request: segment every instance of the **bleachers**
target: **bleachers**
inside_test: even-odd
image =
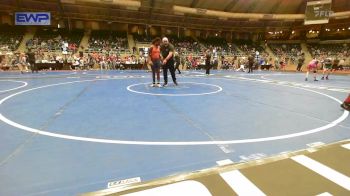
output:
[[[88,49],[85,50],[85,52],[112,52],[116,53],[120,52],[124,52],[129,49],[128,48],[128,43],[127,34],[126,32],[108,31],[92,31],[91,34],[89,41],[89,45]]]
[[[206,38],[198,38],[198,39],[201,43],[207,47],[225,47],[227,46],[227,42],[224,38],[218,37],[210,37]]]
[[[151,43],[152,41],[155,37],[143,35],[140,35],[136,33],[132,34],[135,41],[135,43]]]
[[[302,49],[300,44],[296,44],[282,43],[283,44],[278,43],[274,43],[272,44],[268,44],[271,49],[276,56],[280,57],[281,56],[290,57],[295,57],[301,54]]]
[[[46,28],[39,28],[33,38],[26,43],[27,48],[31,48],[35,50],[39,49],[43,51],[61,51],[62,49],[63,43],[68,43],[68,46],[67,51],[74,51],[78,49],[81,40],[83,36],[84,32],[83,30],[73,30],[69,31],[68,29]]]
[[[263,47],[256,43],[251,42],[253,41],[239,40],[237,40],[233,43],[244,53],[240,55],[248,55],[255,54],[256,50],[257,51],[260,53],[264,53],[265,51],[265,49]]]
[[[309,51],[313,57],[324,56],[333,57],[338,56],[342,56],[349,57],[350,55],[350,47],[346,44],[308,44],[308,47]]]
[[[4,25],[0,25],[0,51],[15,51],[18,47],[21,42],[25,31],[24,27],[20,26],[14,26]]]
[[[229,46],[227,42],[224,38],[218,37],[208,37],[206,38],[200,38],[198,39],[201,43],[204,48],[201,49],[203,50],[210,49],[215,50],[220,54],[226,53],[224,54],[227,55],[230,51],[228,50],[230,50]]]
[[[182,53],[186,54],[195,53],[199,53],[201,49],[200,46],[201,45],[197,42],[191,37],[180,37],[174,36],[168,35],[170,36],[167,36],[172,44],[173,44],[176,50]]]
[[[284,59],[285,61],[295,65],[296,61],[301,53],[309,50],[312,57],[315,57],[321,60],[329,57],[333,59],[344,60],[344,67],[349,66],[350,49],[347,44],[329,44],[309,43],[307,48],[298,43],[269,43],[267,48],[259,43],[248,40],[235,40],[229,42],[223,38],[217,36],[204,38],[186,37],[187,36],[179,37],[174,34],[166,36],[174,46],[176,51],[180,54],[182,62],[190,64],[194,67],[199,67],[194,65],[200,65],[204,64],[204,53],[208,48],[212,52],[212,56],[219,61],[223,58],[222,67],[227,60],[227,64],[232,64],[230,59],[234,57],[245,58],[249,55],[253,55],[260,60],[270,61],[272,52],[277,59]],[[105,30],[87,32],[86,43],[84,46],[85,53],[104,55],[108,62],[114,62],[108,59],[112,56],[124,57],[126,55],[137,59],[139,54],[130,52],[128,41],[132,41],[134,37],[135,43],[139,43],[139,47],[147,47],[155,37],[139,35],[135,34],[128,37],[127,32],[120,32]],[[68,52],[71,51],[74,56],[84,35],[84,30],[72,30],[43,27],[38,27],[34,37],[27,42],[26,46],[35,50],[40,50],[40,54],[45,53],[43,57],[38,56],[38,59],[48,60],[58,55],[62,55],[62,47],[63,43],[68,43]],[[21,27],[2,25],[0,29],[0,50],[4,55],[8,51],[15,51],[23,39],[25,28]],[[259,51],[259,56],[255,56],[256,51]],[[135,44],[135,51],[137,51],[137,45]],[[102,61],[96,60],[97,64]]]

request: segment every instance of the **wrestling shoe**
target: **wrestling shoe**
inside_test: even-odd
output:
[[[350,111],[350,104],[348,103],[342,103],[340,106],[344,109]]]

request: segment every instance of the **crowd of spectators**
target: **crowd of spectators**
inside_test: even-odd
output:
[[[98,69],[124,69],[130,67],[133,65],[145,65],[146,61],[146,58],[142,56],[138,57],[134,55],[124,56],[122,57],[117,54],[100,53],[96,52],[90,53],[86,53],[82,55],[78,53],[74,54],[73,53],[63,54],[60,52],[44,52],[38,49],[35,53],[35,63],[40,64],[64,64],[74,70],[77,69],[81,70]],[[22,70],[21,66],[22,67],[31,68],[27,60],[27,53],[14,53],[6,55],[0,55],[0,68],[3,70],[18,69]]]
[[[140,35],[136,33],[134,33],[132,34],[135,42],[138,43],[148,43],[153,42],[151,41],[155,38],[154,36],[144,35]]]
[[[205,38],[207,39],[201,38],[199,39],[202,45],[202,51],[209,49],[214,51],[214,53],[218,53],[220,55],[237,55],[238,53],[237,46],[233,43],[229,43],[223,38],[215,36],[216,37],[211,37]]]
[[[50,52],[59,51],[64,51],[71,52],[75,53],[77,50],[84,34],[84,30],[72,30],[70,31],[66,29],[48,28],[39,28],[36,32],[33,38],[33,39],[28,40],[26,43],[26,47],[36,51]]]
[[[82,30],[77,30],[69,31],[64,29],[46,28],[39,28],[36,33],[33,39],[27,41],[27,48],[33,49],[36,53],[36,61],[40,63],[53,62],[69,63],[73,69],[89,69],[93,68],[110,69],[123,69],[125,64],[145,64],[147,60],[147,56],[141,52],[125,53],[120,53],[129,49],[127,32],[99,31],[92,31],[88,44],[83,53],[79,54],[77,50],[84,33]],[[190,69],[200,69],[205,63],[204,52],[208,50],[211,54],[213,67],[220,66],[225,69],[238,69],[247,62],[248,57],[253,57],[257,66],[266,65],[273,65],[277,69],[283,69],[291,59],[295,65],[302,55],[301,44],[295,44],[286,43],[278,44],[269,44],[264,46],[254,42],[245,40],[235,40],[231,42],[227,42],[224,38],[216,37],[201,38],[183,37],[179,37],[176,35],[168,35],[170,42],[175,46],[176,54],[180,56],[181,65],[185,66]],[[350,50],[347,44],[309,44],[308,48],[313,57],[322,60],[329,58],[341,65],[350,55]],[[5,35],[0,38],[0,46],[7,44],[14,48],[5,48],[13,52],[18,46],[23,36],[23,31],[15,31],[10,27],[0,29],[0,34]],[[11,54],[2,59],[2,64],[11,67],[18,65],[22,54]],[[152,37],[134,35],[135,42],[146,42],[150,44]],[[268,45],[276,57],[274,59],[264,50]],[[71,51],[65,53],[61,51]],[[128,56],[124,57],[126,53]]]
[[[201,51],[201,47],[200,44],[191,37],[186,36],[186,37],[168,36],[168,37],[170,41],[174,46],[178,52],[185,54],[198,53]]]
[[[247,40],[241,41],[243,40],[236,40],[238,41],[234,41],[234,43],[239,49],[241,51],[240,56],[245,56],[249,55],[254,54],[257,52],[259,52],[261,54],[265,52],[265,48],[260,45],[251,41],[245,41]]]
[[[313,58],[319,59],[321,61],[321,65],[323,62],[327,60],[332,62],[334,68],[339,69],[349,69],[350,65],[349,63],[350,51],[350,47],[346,44],[308,44],[308,47],[309,51]]]
[[[287,63],[289,61],[294,64],[297,64],[298,59],[302,58],[302,49],[300,44],[290,43],[270,43],[268,45],[273,52],[276,57],[276,61]]]
[[[287,43],[279,44],[276,43],[272,44],[268,44],[268,45],[271,49],[275,55],[276,56],[280,57],[283,56],[291,58],[299,56],[302,52],[302,49],[300,44],[291,44]]]
[[[12,26],[4,24],[5,25],[0,25],[0,51],[5,52],[9,52],[17,50],[18,47],[22,40],[24,33],[25,32],[23,27],[19,26]]]
[[[319,56],[327,56],[332,57],[339,56],[341,55],[345,57],[349,57],[350,55],[350,46],[347,44],[309,44],[308,47],[309,51],[311,54],[311,55],[316,57]]]
[[[69,55],[65,58],[67,63],[71,65],[71,69],[82,69],[86,70],[91,69],[100,69],[113,70],[120,69],[118,70],[129,69],[138,69],[142,68],[142,69],[146,68],[146,63],[147,59],[143,56],[136,57],[138,56],[134,55],[131,55],[121,56],[115,53],[112,54],[96,52],[92,52],[94,53],[87,53],[82,56],[76,55]]]
[[[105,52],[111,53],[109,52],[115,53],[119,53],[128,50],[128,43],[127,34],[126,32],[108,31],[92,31],[91,34],[89,41],[88,48],[84,51],[89,52],[98,52],[107,53]]]

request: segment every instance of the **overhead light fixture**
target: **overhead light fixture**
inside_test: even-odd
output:
[[[306,15],[302,14],[273,14],[253,13],[236,13],[228,12],[213,10],[201,9],[182,6],[173,5],[173,12],[181,12],[187,14],[191,14],[208,16],[215,17],[235,18],[240,19],[254,19],[275,20],[304,20]]]
[[[62,4],[74,4],[77,2],[74,0],[60,0]]]
[[[335,19],[339,20],[340,19],[346,19],[350,17],[348,16],[343,16],[339,17],[335,17]]]
[[[124,6],[128,8],[128,9],[133,8],[131,9],[139,8],[141,7],[141,3],[140,1],[128,0],[79,0],[82,2],[100,3],[104,3],[120,6]]]
[[[181,12],[174,12],[175,16],[176,15],[184,16],[185,14]]]
[[[139,7],[137,7],[127,6],[126,9],[129,10],[134,11],[138,11]]]

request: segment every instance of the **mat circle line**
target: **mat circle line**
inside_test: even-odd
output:
[[[5,90],[0,90],[0,94],[1,93],[7,92],[15,90],[22,88],[23,88],[28,85],[28,83],[23,81],[11,80],[0,80],[0,82],[6,81],[11,82],[20,83],[24,84],[18,87],[13,88]]]
[[[139,91],[133,90],[132,87],[140,85],[145,85],[150,83],[140,83],[134,84],[127,86],[127,90],[134,93],[142,94],[146,95],[163,96],[195,96],[206,95],[218,93],[222,91],[223,90],[222,87],[221,87],[217,85],[204,83],[190,82],[183,82],[179,84],[181,85],[182,84],[187,84],[187,83],[191,84],[195,84],[202,85],[212,86],[218,89],[218,90],[210,92],[204,93],[180,93],[176,94],[158,93],[151,93]]]
[[[12,126],[22,130],[42,135],[64,139],[80,141],[99,143],[134,145],[161,146],[183,146],[206,145],[217,145],[234,144],[251,143],[271,141],[292,138],[306,135],[323,131],[330,128],[335,126],[344,120],[348,117],[349,113],[348,111],[344,110],[343,114],[337,119],[321,127],[320,127],[305,131],[289,134],[275,136],[259,138],[248,139],[230,140],[191,141],[180,141],[176,142],[162,141],[141,141],[119,140],[104,139],[85,137],[54,133],[33,128],[25,126],[15,122],[8,119],[0,113],[0,120]],[[15,96],[31,91],[50,87],[55,86],[95,81],[108,80],[114,79],[113,78],[109,79],[103,79],[85,80],[66,82],[47,85],[42,86],[29,89],[12,94],[0,100],[0,106],[7,100]],[[312,90],[299,87],[288,86],[291,87],[301,89],[323,95],[339,103],[343,103],[336,98],[326,94]],[[224,78],[222,78],[228,80],[230,79]],[[237,78],[232,80],[238,80]]]

